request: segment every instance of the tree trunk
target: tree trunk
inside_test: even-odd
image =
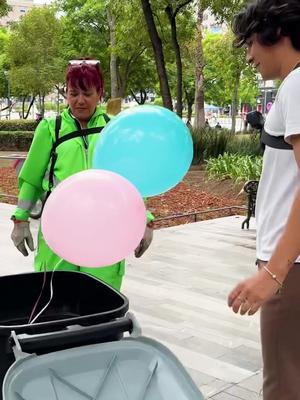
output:
[[[183,110],[182,99],[183,95],[182,94],[183,91],[182,64],[180,48],[178,41],[177,34],[176,20],[176,16],[173,11],[170,5],[165,8],[171,27],[171,33],[172,41],[175,53],[176,62],[177,76],[177,82],[176,105],[176,111],[178,116],[182,119],[182,108]]]
[[[22,119],[25,119],[25,102],[26,96],[24,96],[22,100]]]
[[[147,99],[147,93],[145,89],[140,89],[140,100],[137,98],[133,90],[132,89],[130,90],[131,94],[136,102],[140,105],[146,104],[145,103]]]
[[[22,100],[22,117],[23,119],[27,119],[29,115],[31,109],[35,100],[35,96],[32,96],[32,98],[29,105],[25,115],[25,103],[27,96],[24,96]]]
[[[24,118],[27,119],[29,115],[31,109],[35,101],[35,95],[34,97],[33,95],[31,100],[25,116]]]
[[[242,72],[238,71],[236,77],[235,76],[234,88],[232,96],[231,109],[231,117],[232,119],[231,132],[234,133],[236,132],[236,117],[238,108],[239,92],[240,83],[241,73]]]
[[[194,101],[194,96],[190,94],[186,89],[185,91],[185,96],[187,104],[187,124],[191,125],[192,114]]]
[[[203,50],[202,44],[203,36],[202,31],[203,15],[203,11],[201,0],[198,0],[197,22],[196,39],[196,50],[195,59],[196,69],[195,76],[196,74],[195,85],[195,112],[194,129],[196,130],[205,127],[205,122],[204,99],[204,78],[203,71],[204,67]]]
[[[110,56],[110,65],[111,87],[111,98],[115,98],[120,97],[119,94],[118,74],[117,67],[117,57],[115,53],[116,41],[116,24],[115,17],[108,7],[107,12],[108,23],[110,32],[110,45],[111,49]]]
[[[43,94],[39,94],[39,113],[40,113],[42,118],[44,118],[45,108],[45,95]]]
[[[160,85],[160,91],[162,96],[163,104],[166,108],[173,110],[171,94],[169,85],[168,80],[163,51],[161,38],[160,38],[155,24],[153,15],[150,3],[150,0],[141,0],[144,15],[148,30],[154,53],[157,71],[159,79]]]
[[[65,100],[67,96],[66,97],[66,93],[64,87],[60,88],[59,85],[55,85],[56,90],[57,88],[58,93],[64,97]]]

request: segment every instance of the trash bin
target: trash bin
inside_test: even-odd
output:
[[[106,284],[87,274],[79,272],[56,271],[55,273],[49,272],[37,272],[0,277],[0,388],[8,369],[15,360],[12,350],[12,344],[10,338],[12,330],[17,334],[30,334],[30,351],[37,354],[45,354],[51,351],[57,351],[76,346],[76,338],[71,338],[69,343],[65,342],[59,333],[70,329],[67,327],[79,325],[87,327],[101,324],[106,325],[116,319],[124,316],[128,310],[129,306],[127,298]],[[86,337],[85,344],[90,344],[102,342],[119,340],[122,336],[122,331],[112,331],[105,329],[102,337],[97,336],[91,331]],[[53,298],[48,307],[34,324],[29,324],[29,318],[39,296],[45,278],[45,287],[37,308],[35,315],[47,304],[50,298],[50,282],[53,274]],[[52,341],[47,339],[47,333],[58,332],[56,341],[54,335]],[[39,336],[43,337],[42,345],[39,340]]]
[[[127,338],[117,341],[84,346],[38,356],[32,355],[18,359],[6,374],[3,386],[3,400],[77,400],[82,399],[101,400],[204,400],[203,396],[178,359],[162,344],[152,339],[140,336]]]

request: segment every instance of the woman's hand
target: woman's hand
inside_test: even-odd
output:
[[[256,313],[260,307],[274,295],[280,288],[279,284],[263,269],[260,269],[256,274],[238,284],[228,296],[228,304],[236,314],[237,313],[240,312],[241,315],[248,313],[248,315],[252,315]]]

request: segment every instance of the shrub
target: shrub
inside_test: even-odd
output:
[[[37,122],[34,120],[27,120],[20,119],[16,120],[0,120],[0,131],[28,131],[33,131],[35,130],[37,126]]]
[[[254,180],[259,180],[261,174],[262,166],[262,156],[255,156],[232,154],[224,153],[224,155],[217,158],[211,158],[207,161],[206,168],[209,178],[225,179],[230,178],[237,182],[243,181]]]
[[[153,104],[155,105],[162,106],[163,106],[163,102],[162,97],[156,97]]]
[[[197,130],[191,130],[194,146],[194,163],[203,163],[207,159],[214,157],[218,157],[219,155],[223,155],[226,150],[227,144],[230,137],[230,133],[227,129],[223,129],[204,128]]]
[[[0,131],[0,150],[3,151],[28,151],[29,148],[31,144],[33,136],[33,131]]]
[[[226,152],[230,154],[251,155],[257,156],[262,154],[259,135],[258,133],[252,133],[250,134],[232,135],[227,143]]]

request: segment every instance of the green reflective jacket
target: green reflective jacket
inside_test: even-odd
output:
[[[50,152],[55,141],[55,118],[50,118],[41,121],[36,130],[33,141],[26,160],[20,172],[19,179],[19,197],[18,206],[14,214],[17,219],[28,219],[30,208],[40,196],[43,192],[48,191],[49,185]],[[88,146],[86,147],[84,143],[84,139],[80,137],[68,140],[61,144],[56,150],[57,156],[54,172],[55,182],[57,183],[76,173],[91,167],[93,154],[96,143],[101,133],[99,134],[92,134],[87,137]],[[125,264],[123,260],[113,265],[103,268],[85,268],[70,264],[66,261],[60,263],[59,270],[74,270],[86,272],[93,275],[109,284],[119,290],[121,285]],[[35,267],[36,271],[51,270],[59,263],[60,259],[48,246],[44,240],[41,230],[39,231],[37,248],[35,259]],[[61,115],[62,119],[61,122],[60,137],[72,132],[78,130],[75,120],[67,108]],[[88,128],[103,127],[106,123],[101,109],[97,108],[94,114],[88,124]]]
[[[50,154],[52,146],[55,141],[55,118],[49,118],[41,121],[36,130],[32,144],[26,160],[19,174],[19,186],[21,190],[23,182],[27,182],[38,190],[48,191],[48,176],[50,165]],[[65,141],[56,149],[57,159],[55,164],[54,175],[57,181],[59,182],[76,173],[91,167],[93,154],[95,146],[100,134],[92,134],[86,137],[88,144],[87,150],[84,144],[84,139],[79,137]],[[60,138],[71,132],[78,130],[74,117],[70,113],[68,108],[61,113],[61,121]],[[88,123],[88,128],[103,127],[106,123],[101,109],[98,107]]]

